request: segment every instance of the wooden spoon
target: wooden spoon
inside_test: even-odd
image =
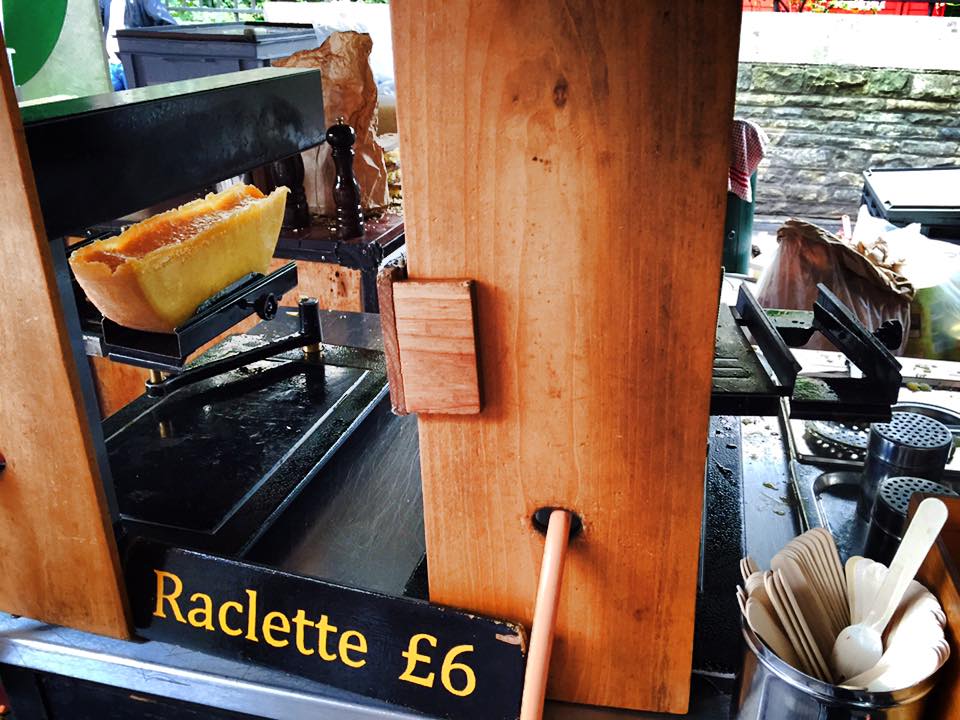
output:
[[[791,643],[777,620],[771,616],[765,607],[751,597],[746,603],[745,615],[748,623],[753,630],[773,652],[790,665],[796,668],[800,668],[800,661]]]
[[[835,591],[825,561],[821,556],[821,551],[818,543],[809,532],[797,538],[793,545],[796,549],[797,558],[808,583],[817,596],[823,609],[825,610],[830,632],[833,637],[847,624],[843,622],[843,613],[838,604]]]
[[[802,626],[806,628],[819,656],[824,657],[831,647],[835,634],[827,611],[815,586],[807,577],[799,564],[791,554],[780,552],[772,559],[771,565],[781,576],[782,582],[788,590],[788,598],[792,597],[794,601],[792,605],[795,613],[802,621]]]
[[[806,533],[810,540],[821,563],[821,567],[838,624],[837,630],[849,624],[849,612],[843,578],[843,572],[840,566],[839,559],[832,537],[828,531],[819,528]]]
[[[878,663],[883,653],[882,634],[899,603],[946,521],[948,512],[945,503],[935,498],[927,498],[921,502],[900,544],[877,596],[871,604],[862,622],[850,625],[842,631],[835,641],[832,654],[833,666],[841,677],[848,678],[861,674]]]
[[[772,617],[776,617],[776,611],[769,597],[764,583],[766,576],[770,574],[770,571],[762,571],[753,574],[747,584],[747,592],[748,596],[763,605]]]
[[[776,615],[780,622],[793,648],[799,663],[796,668],[811,677],[818,677],[813,667],[813,663],[807,652],[804,644],[801,640],[791,613],[786,609],[786,601],[782,599],[776,586],[775,576],[772,572],[765,575],[764,583],[767,594],[776,611]]]
[[[781,597],[785,602],[785,608],[792,618],[798,631],[798,636],[811,662],[811,666],[815,671],[814,677],[828,682],[832,682],[831,672],[820,652],[816,636],[811,630],[804,615],[803,611],[794,594],[790,583],[781,571],[777,570],[773,573],[774,585]]]
[[[826,557],[836,584],[842,597],[846,599],[846,587],[844,570],[841,564],[839,553],[832,535],[829,531],[823,528],[816,528],[812,532],[821,542]]]
[[[756,590],[756,589],[763,586],[764,571],[759,571],[751,574],[747,579],[744,586],[748,595],[752,595]]]

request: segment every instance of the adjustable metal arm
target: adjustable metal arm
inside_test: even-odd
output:
[[[319,345],[322,341],[318,301],[313,298],[306,298],[299,301],[300,330],[294,334],[251,350],[238,353],[229,357],[204,364],[157,382],[150,380],[146,381],[146,394],[151,397],[160,397],[190,384],[217,376],[257,361],[262,360],[299,347],[304,347],[307,358],[319,356]]]

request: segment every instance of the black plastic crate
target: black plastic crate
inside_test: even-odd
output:
[[[861,203],[867,205],[871,215],[882,218],[895,225],[904,226],[913,223],[921,224],[923,233],[929,237],[952,240],[960,240],[960,167],[925,169],[870,169],[863,172],[864,184]]]
[[[120,56],[129,88],[139,87],[269,66],[272,60],[288,56],[298,51],[317,47],[316,35],[311,25],[256,22],[237,22],[166,26],[117,30],[117,37]]]

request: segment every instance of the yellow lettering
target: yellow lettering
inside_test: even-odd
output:
[[[247,610],[248,616],[248,621],[246,639],[255,642],[259,642],[256,634],[257,618],[257,592],[249,589],[245,591],[248,597],[248,606]]]
[[[202,593],[194,593],[190,598],[191,602],[197,602],[198,598],[201,602],[201,607],[197,607],[189,611],[187,615],[189,623],[195,627],[202,627],[212,631],[214,628],[212,617],[213,613],[213,604],[210,596]],[[202,615],[204,619],[199,619]]]
[[[337,654],[328,652],[327,645],[328,633],[336,634],[337,630],[336,626],[330,625],[327,615],[324,614],[316,625],[319,631],[319,642],[318,649],[320,657],[326,661],[333,661],[337,659]]]
[[[222,631],[229,636],[238,636],[243,633],[242,629],[232,627],[227,624],[227,611],[234,608],[238,613],[242,613],[243,607],[239,602],[233,601],[227,601],[222,604],[219,610],[218,615],[219,624]]]
[[[429,673],[425,677],[414,675],[413,673],[418,663],[422,662],[429,665],[432,659],[428,656],[419,654],[419,644],[421,640],[426,640],[430,646],[435,648],[437,645],[437,639],[429,634],[416,634],[411,638],[408,646],[408,650],[401,653],[403,657],[407,658],[407,665],[405,670],[399,677],[399,679],[426,687],[433,687],[435,675],[434,671]]]
[[[290,624],[288,618],[281,612],[271,611],[264,617],[262,631],[264,639],[268,644],[274,647],[286,647],[289,643],[289,639],[278,640],[273,637],[274,632],[290,633]],[[279,625],[273,624],[275,619],[280,621]]]
[[[166,618],[163,607],[163,603],[166,599],[170,604],[170,607],[176,620],[182,623],[187,623],[179,608],[177,601],[183,590],[183,584],[179,577],[172,573],[154,569],[157,580],[156,598],[156,607],[153,615],[162,618]],[[173,583],[173,590],[169,593],[164,592],[165,580],[169,578]]]
[[[310,655],[314,654],[314,650],[306,646],[304,640],[304,628],[307,626],[314,627],[314,623],[306,619],[305,611],[300,609],[292,620],[296,628],[295,639],[297,650],[304,655]]]
[[[344,664],[354,668],[360,668],[366,664],[366,659],[355,660],[350,658],[348,652],[355,651],[359,653],[366,654],[367,650],[367,643],[365,638],[360,632],[353,630],[349,630],[342,634],[339,641],[339,654]],[[357,644],[351,644],[349,640],[353,637],[357,637]]]
[[[476,686],[476,679],[474,671],[468,666],[462,663],[453,662],[456,657],[461,654],[467,652],[472,652],[475,648],[471,645],[458,645],[451,649],[445,657],[441,671],[441,681],[443,686],[451,693],[457,696],[462,697],[470,695],[474,690]],[[450,675],[454,669],[461,671],[464,675],[466,681],[464,687],[458,689],[453,686]]]

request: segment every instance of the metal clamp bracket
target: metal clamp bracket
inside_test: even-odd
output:
[[[152,378],[145,383],[147,395],[151,397],[161,397],[187,385],[226,373],[257,361],[272,357],[284,352],[302,347],[307,358],[317,358],[321,356],[320,346],[322,335],[320,323],[318,301],[312,297],[299,300],[300,330],[296,333],[248,351],[237,353],[228,357],[206,363],[164,379],[156,380]]]

